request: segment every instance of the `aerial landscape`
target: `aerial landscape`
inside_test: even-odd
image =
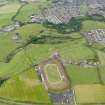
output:
[[[105,105],[105,0],[0,0],[0,105]]]

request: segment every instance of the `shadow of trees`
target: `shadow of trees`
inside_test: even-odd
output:
[[[78,17],[74,17],[67,23],[54,24],[47,21],[44,23],[43,22],[43,26],[47,28],[56,29],[57,31],[58,32],[64,34],[75,32],[79,32],[81,30],[82,26],[82,22],[86,20],[99,21],[105,22],[105,17],[101,15],[96,14],[94,15],[88,15],[81,17],[83,16]]]
[[[31,37],[30,39],[30,43],[35,44],[58,44],[63,43],[70,40],[71,41],[75,40],[76,39],[80,39],[78,38],[73,38],[69,36],[49,36],[51,35],[43,36],[45,35],[38,37]]]

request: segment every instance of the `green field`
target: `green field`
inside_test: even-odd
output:
[[[86,21],[85,21],[81,24],[83,25],[81,31],[81,32],[85,32],[97,29],[104,29],[105,27],[105,23],[104,22],[92,21],[88,20]]]
[[[99,76],[97,71],[96,68],[87,68],[81,67],[77,65],[67,65],[66,68],[67,72],[69,76],[69,77],[74,85],[79,84],[100,84]]]
[[[49,2],[46,0],[43,0],[39,1],[38,2],[36,1],[31,3],[31,2],[23,6],[19,12],[19,13],[16,17],[15,19],[19,21],[23,21],[22,22],[29,20],[29,17],[34,14],[36,14],[42,10],[43,8],[47,6],[50,1]]]
[[[49,64],[45,66],[45,70],[48,81],[54,83],[62,81],[61,80],[60,74],[58,69],[59,69],[56,64]]]
[[[98,104],[103,103],[105,103],[105,86],[101,85],[96,85],[98,84],[94,85],[79,85],[75,86],[75,91],[76,95],[77,103],[94,103],[92,104],[96,103],[100,103]]]
[[[105,53],[100,51],[97,51],[97,53],[99,58],[100,64],[101,62],[100,66],[100,70],[101,78],[103,82],[104,85],[105,83],[105,75],[104,77],[105,71]]]
[[[82,26],[80,32],[67,33],[63,34],[59,32],[54,28],[50,28],[46,27],[42,24],[32,23],[34,24],[26,24],[19,28],[11,32],[4,32],[0,31],[0,97],[12,100],[27,102],[38,103],[38,105],[43,102],[43,105],[52,105],[47,92],[44,87],[33,67],[35,64],[39,64],[42,60],[43,61],[51,55],[57,52],[60,54],[62,60],[67,61],[77,61],[81,60],[94,61],[100,60],[100,64],[99,68],[94,67],[90,68],[85,68],[78,65],[72,64],[65,64],[65,71],[71,81],[71,85],[75,87],[76,94],[76,98],[79,105],[104,105],[105,101],[105,85],[104,87],[105,79],[105,53],[102,49],[104,48],[98,44],[94,44],[94,46],[88,46],[88,44],[84,37],[81,34],[81,32],[86,32],[91,30],[105,28],[105,22],[102,22],[90,20],[82,21]],[[12,24],[17,20],[23,23],[28,21],[31,15],[36,14],[42,10],[43,8],[47,7],[50,1],[44,0],[34,1],[28,0],[28,3],[23,5],[24,4],[15,0],[0,0],[0,7],[0,30],[4,27]],[[46,74],[48,78],[51,87],[55,89],[54,91],[59,90],[67,85],[66,81],[61,81],[60,75],[57,66],[50,64],[46,69]],[[19,41],[15,41],[11,38],[16,35],[17,32],[23,38]],[[53,83],[56,83],[59,82],[57,85],[53,85]],[[0,105],[8,105],[6,104],[0,103]],[[18,51],[17,48],[21,48]],[[11,60],[8,60],[10,56]],[[2,80],[6,80],[3,82],[2,84]],[[31,43],[26,43],[29,41]],[[10,78],[7,80],[5,79]],[[13,19],[14,16],[14,21]]]
[[[8,4],[2,7],[0,7],[0,29],[4,26],[11,24],[12,22],[11,18],[12,18],[20,7],[21,5],[18,3],[14,3],[10,4],[8,6]],[[7,10],[8,10],[8,11],[7,12]]]
[[[5,82],[5,84],[2,84],[2,85],[0,89],[0,97],[1,97],[12,100],[27,102],[29,101],[35,103],[49,103],[50,101],[48,97],[48,95],[46,91],[45,91],[43,86],[42,85],[42,84],[39,79],[35,71],[33,70],[35,69],[31,69],[17,76],[13,77]]]

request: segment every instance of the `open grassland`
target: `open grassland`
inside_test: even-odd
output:
[[[10,32],[9,34],[1,33],[0,38],[1,36],[0,45],[1,50],[0,53],[0,59],[3,60],[8,54],[10,52],[22,43],[17,43],[12,40],[12,36],[14,36],[17,32],[21,35],[23,40],[27,40],[29,39],[31,35],[36,39],[32,41],[31,44],[26,47],[21,52],[16,54],[9,63],[5,64],[6,63],[0,63],[1,70],[0,72],[1,76],[14,73],[19,71],[23,71],[23,70],[28,68],[30,66],[28,65],[33,65],[42,61],[49,56],[55,52],[61,53],[60,54],[63,59],[70,61],[68,60],[90,59],[96,59],[96,53],[91,49],[84,44],[86,44],[84,39],[82,38],[80,34],[76,33],[68,34],[67,33],[64,37],[63,34],[60,34],[54,30],[48,29],[39,24],[29,24],[31,25],[26,25],[20,28],[14,32]],[[4,47],[1,46],[3,45]],[[90,71],[92,72],[91,69]],[[69,36],[71,37],[68,37]]]
[[[101,62],[100,69],[101,78],[104,84],[105,84],[105,53],[97,50],[97,54],[99,58],[100,64]]]
[[[9,25],[11,22],[12,24],[11,18],[15,15],[19,8],[20,8],[21,4],[13,2],[11,3],[7,3],[3,6],[0,7],[0,28],[4,26]]]
[[[60,49],[59,47],[57,51],[60,52],[60,53],[62,57],[63,58],[67,60],[71,60],[69,59],[73,60],[88,59],[96,59],[96,55],[93,50],[86,46],[85,43],[84,39],[79,39],[81,40],[74,40],[67,43],[62,44],[64,45],[60,44],[64,47],[61,47],[59,44]]]
[[[98,104],[102,103],[105,103],[105,86],[101,85],[96,85],[98,84],[94,85],[79,85],[75,86],[75,90],[77,103],[98,103],[96,104],[100,103]]]
[[[16,43],[16,41],[11,38],[15,35],[13,35],[10,33],[8,33],[0,32],[0,61],[4,61],[4,60],[8,54],[14,50],[19,46],[22,44],[20,43]]]
[[[18,3],[10,3],[12,4],[8,4],[0,7],[0,15],[3,14],[1,15],[5,14],[16,13],[18,9],[19,9],[21,5]]]
[[[105,27],[105,22],[94,21],[86,20],[88,21],[83,21],[82,26],[81,32],[85,32],[97,29],[104,29]]]
[[[13,14],[9,14],[1,15],[0,18],[0,29],[4,26],[8,25],[12,22],[11,19],[14,14],[12,13]]]
[[[12,61],[8,63],[0,62],[0,77],[4,78],[2,77],[6,78],[4,77],[9,77],[14,75],[22,71],[26,70],[31,66],[32,66],[31,62],[29,60],[24,54],[24,52],[21,52],[17,54],[16,55],[13,60],[10,60]]]
[[[66,67],[67,73],[72,82],[73,85],[80,84],[96,84],[100,83],[99,77],[97,72],[96,68],[87,68],[81,67],[77,65],[67,65]]]
[[[22,22],[29,20],[30,16],[34,14],[38,14],[36,13],[41,12],[42,9],[48,5],[48,1],[44,0],[41,0],[41,1],[29,3],[24,6],[23,7],[20,11],[18,15],[17,15],[15,19],[19,21],[23,21]]]
[[[48,56],[54,53],[55,52],[61,53],[60,54],[63,59],[70,61],[68,60],[73,60],[88,59],[96,59],[96,56],[94,52],[83,44],[82,40],[76,40],[70,41],[68,40],[67,42],[63,43],[64,42],[60,43],[56,44],[57,43],[55,42],[53,42],[50,44],[51,41],[55,41],[53,38],[53,40],[49,38],[48,39],[48,43],[47,40],[46,42],[47,38],[45,39],[42,37],[41,41],[40,39],[34,40],[36,41],[31,43],[33,44],[30,44],[30,45],[26,47],[25,51],[27,55],[29,55],[33,62],[35,59],[38,62],[42,60]],[[64,40],[65,42],[65,39],[62,39],[58,38],[58,40]],[[45,40],[44,42],[42,41]],[[52,43],[56,43],[54,44]],[[41,53],[42,52],[44,53]]]
[[[41,32],[45,30],[45,28],[40,24],[30,24],[26,25],[22,27],[21,27],[17,30],[13,32],[13,34],[18,33],[22,36],[23,39],[29,39],[31,37],[38,36],[42,33]],[[46,28],[46,30],[47,30],[47,29]]]
[[[0,97],[3,97],[4,98],[13,100],[18,101],[30,102],[37,103],[49,103],[50,101],[48,97],[48,95],[41,83],[34,69],[35,68],[28,70],[17,76],[13,77],[5,82],[0,88]]]

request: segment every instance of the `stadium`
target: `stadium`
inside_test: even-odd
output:
[[[63,91],[70,89],[70,82],[66,74],[65,69],[62,63],[58,54],[55,54],[48,59],[42,62],[38,65],[36,66],[38,74],[40,75],[42,80],[45,87],[49,92],[54,92],[52,91],[56,92]]]

